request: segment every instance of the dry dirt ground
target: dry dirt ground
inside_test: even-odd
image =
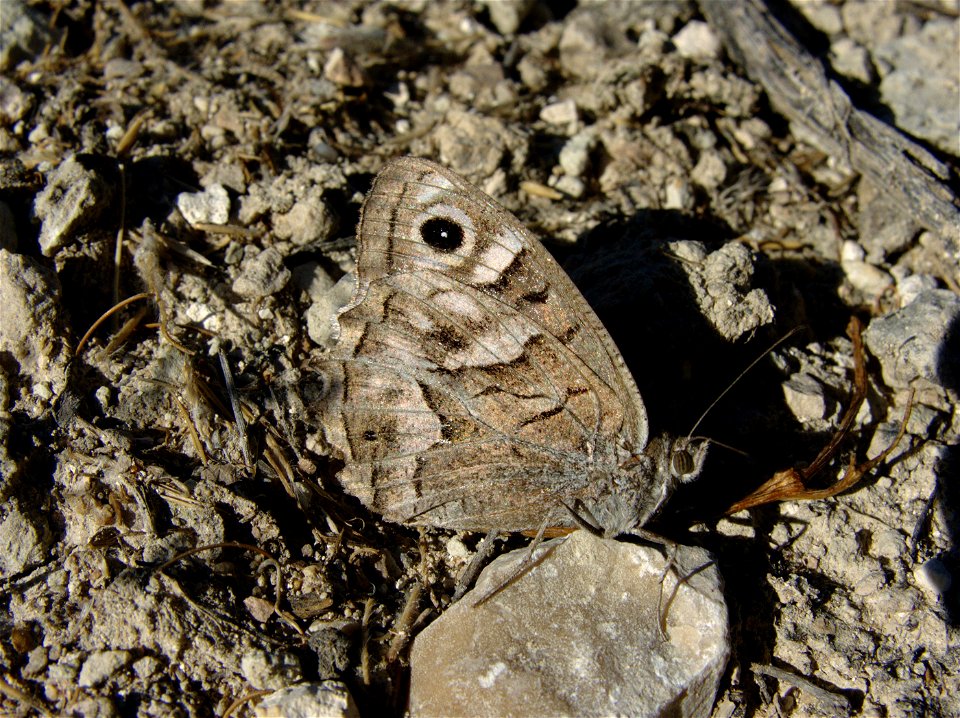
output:
[[[250,715],[264,693],[302,682],[339,679],[364,715],[403,713],[407,698],[409,641],[450,603],[454,586],[480,536],[385,523],[341,491],[316,418],[317,364],[333,344],[332,317],[348,296],[356,217],[373,175],[389,157],[408,154],[434,158],[472,180],[533,228],[578,283],[616,340],[637,380],[655,432],[685,433],[728,383],[776,340],[799,328],[719,401],[696,431],[737,451],[714,447],[699,481],[680,490],[650,528],[716,554],[730,611],[732,653],[714,715],[960,716],[957,560],[958,241],[956,218],[957,1],[772,4],[803,47],[851,99],[924,153],[943,208],[925,213],[904,200],[905,174],[868,171],[853,122],[818,133],[783,111],[775,88],[753,81],[728,47],[707,2],[543,2],[27,2],[3,0],[0,12],[0,713],[6,715]],[[724,518],[724,510],[777,471],[809,462],[833,437],[854,391],[853,345],[844,332],[852,315],[866,325],[867,396],[840,448],[811,485],[828,486],[854,460],[875,456],[894,440],[913,392],[911,421],[894,451],[855,487],[829,499],[766,505]],[[698,275],[705,258],[732,245],[734,258]],[[825,94],[809,94],[801,102],[812,117],[825,103]]]

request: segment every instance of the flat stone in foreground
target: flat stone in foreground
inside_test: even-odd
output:
[[[659,549],[599,538],[579,530],[567,538],[545,543],[536,553],[541,562],[482,605],[474,606],[476,600],[503,583],[527,554],[526,548],[498,558],[481,575],[477,587],[416,637],[411,654],[410,716],[524,716],[561,715],[708,716],[729,654],[728,622],[719,573],[710,554],[699,548],[679,547],[675,568],[660,583],[666,560]],[[665,610],[666,638],[657,630],[658,619]],[[677,572],[684,578],[678,585]]]

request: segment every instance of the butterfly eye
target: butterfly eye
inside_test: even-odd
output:
[[[463,229],[459,224],[449,219],[436,217],[428,220],[421,225],[420,230],[421,237],[426,244],[436,250],[445,253],[454,251],[462,246],[464,238]]]
[[[680,477],[685,476],[691,473],[695,470],[693,455],[684,447],[673,451],[671,458],[671,467],[675,476]]]

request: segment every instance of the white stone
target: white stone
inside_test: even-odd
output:
[[[540,119],[551,124],[559,125],[577,121],[578,117],[578,113],[576,104],[573,99],[569,99],[547,105],[540,111]]]
[[[259,718],[359,718],[359,713],[348,687],[340,681],[329,680],[317,683],[305,683],[280,689],[268,695],[256,706],[255,715]]]
[[[707,23],[694,20],[687,23],[671,40],[681,56],[697,59],[713,59],[718,56],[721,46],[720,40]]]
[[[848,37],[842,37],[833,42],[830,51],[833,69],[843,75],[867,84],[873,82],[875,73],[867,50]]]
[[[792,376],[782,385],[785,402],[800,423],[808,423],[826,418],[828,411],[828,404],[823,387],[815,378],[807,374],[797,374]]]
[[[840,257],[841,262],[846,262],[863,261],[865,257],[865,251],[856,241],[848,240],[843,242],[841,246]]]
[[[291,277],[294,285],[308,296],[311,301],[315,301],[323,297],[336,283],[320,263],[315,261],[310,261],[294,267],[291,272]]]
[[[665,189],[665,197],[663,207],[667,209],[683,210],[692,207],[693,197],[689,183],[682,179],[677,177],[672,177],[666,182]]]
[[[872,537],[870,549],[870,554],[875,557],[883,559],[897,559],[907,554],[906,542],[901,532],[893,528],[882,528],[875,532]]]
[[[512,35],[516,33],[523,21],[536,4],[535,0],[482,0],[482,4],[486,7],[492,23],[502,35]]]
[[[865,262],[854,262],[841,265],[847,278],[854,287],[870,297],[878,297],[893,285],[893,279],[888,273],[877,267]]]
[[[230,201],[225,188],[219,184],[215,184],[200,192],[194,193],[181,193],[177,198],[177,206],[184,218],[192,225],[204,223],[221,225],[226,224],[229,219]]]
[[[359,65],[341,47],[334,47],[329,56],[324,66],[324,78],[338,85],[349,87],[362,87],[365,82],[365,76]]]
[[[274,214],[272,218],[274,233],[277,237],[290,240],[297,246],[307,246],[321,242],[330,238],[338,227],[338,220],[317,191],[298,201],[287,212]]]
[[[129,663],[132,655],[126,650],[104,650],[90,653],[84,662],[78,678],[78,686],[87,688],[95,686],[105,682],[119,670]]]
[[[701,154],[696,165],[691,172],[691,178],[693,182],[707,189],[714,190],[724,183],[727,176],[727,168],[719,152],[709,148]]]
[[[581,197],[586,190],[586,186],[583,181],[577,177],[565,176],[558,178],[554,186],[558,190],[568,196],[576,198]]]
[[[243,678],[256,690],[268,689],[279,690],[286,686],[300,674],[297,658],[291,654],[283,652],[276,652],[258,646],[249,648],[240,656],[240,668]]]
[[[843,22],[839,9],[827,2],[806,0],[795,6],[815,28],[828,35],[833,35],[843,31]]]
[[[593,131],[583,131],[569,139],[559,153],[558,161],[565,174],[571,177],[582,177],[589,165],[589,154],[597,140]]]
[[[760,288],[752,289],[753,273],[753,260],[750,251],[740,243],[728,243],[708,255],[703,246],[691,241],[676,241],[669,243],[670,252],[685,260],[679,264],[686,272],[690,285],[702,314],[721,335],[731,340],[773,321],[774,311],[766,294]]]
[[[459,536],[453,536],[446,542],[447,555],[454,560],[466,561],[471,555],[470,551]]]
[[[15,496],[9,498],[0,505],[0,580],[6,580],[39,564],[44,561],[50,542],[49,531],[45,531],[43,525],[38,525],[40,518],[21,508],[19,498]]]
[[[933,290],[937,288],[937,281],[933,276],[925,274],[911,274],[899,280],[897,286],[900,296],[901,306],[905,306],[911,303],[923,292],[929,290]]]
[[[865,261],[865,250],[858,243],[851,241],[845,241],[841,247],[840,259],[841,267],[847,279],[853,287],[869,297],[878,297],[892,287],[894,283],[893,276],[876,266]]]

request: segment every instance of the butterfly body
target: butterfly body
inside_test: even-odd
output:
[[[584,505],[611,534],[642,524],[660,506],[675,482],[670,459],[677,444],[661,437],[650,442],[645,408],[632,378],[608,333],[561,267],[515,217],[457,175],[425,159],[403,158],[390,162],[377,177],[365,201],[358,229],[357,288],[353,301],[338,314],[340,333],[334,357],[327,365],[328,390],[323,419],[327,439],[346,463],[338,478],[346,490],[391,521],[465,529],[528,530],[548,521],[551,525],[571,525],[570,505]]]

